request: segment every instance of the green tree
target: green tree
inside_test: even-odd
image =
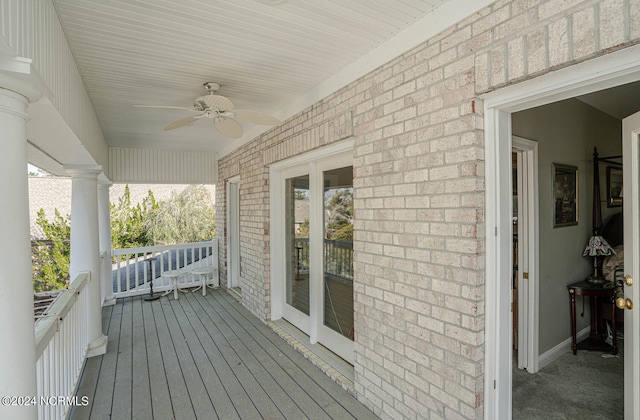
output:
[[[154,244],[147,236],[143,226],[146,219],[153,211],[159,208],[159,204],[155,199],[153,192],[149,189],[147,197],[144,198],[143,202],[133,206],[131,202],[129,187],[126,184],[124,193],[119,199],[117,204],[112,203],[110,207],[112,242],[112,247],[116,249],[142,247]]]
[[[334,232],[331,238],[333,240],[353,241],[353,233],[354,231],[353,224],[346,224]]]
[[[180,194],[174,194],[170,200],[157,202],[151,189],[142,202],[132,206],[131,201],[128,184],[117,203],[111,203],[111,217],[112,247],[116,249],[141,247],[153,245],[195,242],[213,238],[215,234],[215,208],[209,204],[210,198],[208,191],[202,186],[189,186]],[[47,220],[44,210],[40,208],[36,222],[42,229],[47,239],[38,243],[32,248],[34,292],[55,290],[67,287],[69,280],[70,246],[70,215],[61,216],[57,209],[52,222]]]
[[[330,190],[334,192],[331,196],[325,195],[325,200],[326,214],[325,218],[326,228],[326,239],[333,239],[334,234],[338,231],[353,223],[353,188],[341,188],[336,190]]]
[[[43,241],[39,241],[33,250],[32,256],[33,260],[33,282],[34,292],[41,292],[61,289],[66,287],[69,283],[70,243],[70,215],[62,216],[56,208],[53,221],[49,222],[43,209],[40,209],[37,214],[36,224],[42,228],[47,240]]]
[[[295,233],[295,237],[298,238],[308,238],[309,236],[310,223],[308,218],[301,223],[299,227]]]
[[[143,230],[147,238],[155,245],[195,242],[215,238],[215,208],[209,205],[210,199],[209,193],[203,186],[197,185],[188,186],[181,194],[173,194],[170,200],[160,202],[158,206],[151,209],[144,219]]]

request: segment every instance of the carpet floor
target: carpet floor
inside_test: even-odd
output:
[[[575,357],[570,351],[535,374],[513,368],[513,420],[539,419],[544,420],[603,419],[612,420],[624,418],[624,363],[622,351],[618,358],[601,352],[579,351]],[[619,339],[618,346],[623,348],[623,342]]]

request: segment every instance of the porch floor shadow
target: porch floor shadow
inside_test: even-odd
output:
[[[86,406],[75,406],[69,419],[261,419],[301,418],[323,419],[368,419],[377,417],[255,317],[222,288],[202,296],[199,292],[180,294],[179,300],[165,297],[149,302],[140,297],[119,299],[117,305],[103,308],[103,329],[108,336],[107,354],[87,359],[80,381],[77,393],[79,399],[86,396],[90,403]]]

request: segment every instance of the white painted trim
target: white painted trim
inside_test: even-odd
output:
[[[309,173],[310,177],[309,184],[310,195],[309,196],[309,219],[310,223],[309,236],[309,245],[310,251],[309,264],[310,268],[309,273],[309,293],[310,315],[310,328],[309,332],[311,344],[315,344],[319,341],[319,331],[320,323],[323,318],[323,308],[321,279],[323,278],[323,243],[318,241],[323,241],[322,232],[323,213],[322,205],[323,201],[322,190],[322,178],[318,174],[318,166],[317,161],[309,162]]]
[[[569,337],[549,350],[542,354],[539,358],[539,369],[542,369],[556,360],[560,357],[567,353],[572,351],[572,337]],[[577,342],[579,342],[588,337],[590,333],[590,326],[588,326],[576,334]],[[528,372],[531,373],[536,373],[534,372]]]
[[[344,140],[270,165],[270,261],[271,265],[270,276],[270,284],[272,293],[271,306],[271,321],[284,318],[307,334],[311,344],[318,343],[320,337],[332,336],[321,331],[322,325],[323,295],[322,282],[314,279],[323,279],[322,263],[313,265],[310,272],[310,316],[308,317],[286,304],[286,289],[283,281],[286,277],[285,261],[282,251],[282,245],[285,241],[284,229],[285,219],[284,197],[285,193],[285,180],[292,177],[309,174],[310,188],[310,243],[310,261],[322,261],[323,256],[322,199],[321,179],[323,170],[353,165],[353,155],[354,138]],[[332,340],[324,345],[353,364],[353,349],[345,351],[343,345],[332,346]]]
[[[317,187],[317,198],[319,201],[314,208],[312,202],[310,207],[314,209],[313,214],[319,218],[315,225],[316,229],[313,230],[314,236],[312,247],[318,250],[318,255],[313,255],[320,264],[316,264],[317,269],[314,273],[318,279],[315,283],[316,289],[314,289],[317,308],[318,308],[315,320],[315,328],[319,342],[324,344],[341,357],[353,365],[354,361],[354,342],[324,325],[324,300],[325,296],[324,279],[324,254],[323,256],[325,234],[324,229],[324,172],[353,165],[353,156],[349,153],[344,153],[318,162],[316,166],[316,172],[315,179],[319,184]]]
[[[238,244],[234,247],[230,237],[234,234],[232,225],[231,200],[230,194],[231,184],[237,184],[237,209],[239,212],[240,199],[239,201],[240,181],[240,175],[228,179],[226,183],[226,213],[227,233],[226,238],[227,264],[227,287],[231,289],[238,286],[240,275],[240,261],[239,232],[239,226],[238,227],[237,238]],[[233,269],[232,264],[235,264],[236,270],[237,283],[232,280],[233,273]],[[239,214],[236,215],[238,224],[239,225]]]
[[[281,289],[280,300],[282,307],[282,317],[308,335],[313,338],[310,316],[287,303],[287,297],[286,280],[287,276],[286,267],[286,253],[282,252],[282,244],[285,244],[287,240],[285,232],[286,228],[286,217],[287,209],[285,205],[286,201],[286,180],[291,178],[308,175],[311,182],[309,163],[304,163],[296,166],[288,168],[280,172],[278,181],[281,193],[278,199],[278,205],[281,210],[279,211],[278,218],[274,219],[280,227],[277,228],[279,237],[282,238],[275,250],[278,255],[277,264],[282,266],[282,275],[278,282]],[[313,313],[313,302],[310,300],[309,314]],[[313,204],[312,197],[310,197],[310,209]],[[315,223],[310,219],[310,227]]]
[[[538,372],[539,334],[539,280],[538,276],[539,260],[539,224],[538,153],[538,142],[516,136],[512,136],[513,150],[517,151],[519,156],[519,173],[521,177],[518,181],[519,208],[518,213],[519,268],[518,273],[519,278],[518,301],[518,327],[523,327],[518,336],[518,369],[526,368],[528,372],[534,373]],[[523,275],[524,271],[528,272],[528,279],[524,279]]]
[[[443,0],[440,5],[427,15],[420,19],[337,73],[310,89],[295,100],[291,101],[284,107],[277,111],[274,115],[283,121],[314,104],[326,97],[410,50],[432,38],[444,30],[460,22],[464,19],[492,4],[496,0]],[[247,143],[267,130],[263,125],[247,131],[241,140],[221,150],[219,155],[223,157],[237,148]]]
[[[640,44],[619,51],[555,71],[536,78],[503,88],[482,96],[485,108],[494,109],[512,113],[555,102],[640,80],[640,67],[637,57],[640,57]]]
[[[279,246],[285,242],[284,233],[284,197],[283,178],[280,170],[272,166],[269,171],[269,180],[270,190],[269,194],[270,208],[270,276],[271,304],[271,321],[280,320],[283,316],[283,311],[285,288],[281,279],[285,278],[286,273],[284,265],[280,259],[281,253]]]
[[[512,325],[510,308],[511,302],[511,268],[510,264],[511,238],[511,215],[512,203],[510,187],[511,181],[511,153],[512,147],[510,114],[494,108],[489,108],[485,102],[485,154],[486,170],[485,177],[486,189],[485,193],[486,217],[486,277],[485,372],[485,419],[510,419],[512,411],[512,387],[511,383],[512,353],[511,345]]]
[[[624,257],[625,261],[625,276],[629,275],[635,281],[632,286],[625,285],[624,290],[624,297],[637,305],[640,300],[640,290],[638,284],[640,277],[640,209],[638,203],[640,192],[640,111],[624,119],[622,125],[624,196],[623,206],[625,239]],[[640,314],[637,307],[631,310],[625,309],[624,314],[625,335],[624,346],[624,369],[625,373],[624,386],[625,408],[625,420],[636,419],[640,418],[640,400],[637,396],[640,392],[640,334],[638,333],[640,324]]]
[[[342,152],[353,151],[355,138],[351,137],[350,138],[337,142],[331,144],[324,147],[307,152],[270,165],[270,170],[280,171],[316,160],[320,160]]]
[[[501,208],[509,209],[508,198],[510,181],[503,168],[510,168],[503,154],[512,150],[510,113],[550,103],[634,81],[640,80],[640,44],[516,84],[483,96],[485,114],[486,226],[486,314],[485,383],[485,418],[511,419],[511,380],[510,333],[504,329],[505,318],[510,319],[510,302],[504,298],[504,284],[510,273],[508,253],[511,239],[509,230],[501,228],[508,219],[501,213]]]
[[[444,2],[433,11],[391,38],[343,69],[338,73],[327,79],[287,106],[279,111],[278,116],[287,117],[311,105],[365,75],[430,39],[449,27],[461,21],[466,17],[492,4],[495,0],[449,0]]]

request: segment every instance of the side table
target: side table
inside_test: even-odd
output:
[[[601,351],[611,351],[612,354],[618,354],[617,341],[615,296],[616,288],[613,283],[595,284],[590,283],[585,280],[567,286],[570,298],[571,316],[572,344],[573,355],[576,355],[578,349]],[[577,344],[576,331],[576,312],[575,297],[576,295],[590,298],[591,322],[590,337]],[[604,298],[606,301],[611,303],[612,335],[612,346],[605,342],[606,336],[601,330],[603,322],[599,301]]]
[[[176,270],[171,270],[165,271],[161,274],[162,276],[170,279],[172,283],[172,288],[166,291],[162,296],[168,295],[173,291],[174,295],[174,299],[178,300],[178,290],[183,291],[179,288],[178,284],[179,278],[186,274],[184,271],[179,269],[174,269]]]
[[[202,296],[206,296],[206,291],[207,287],[216,289],[219,287],[216,285],[207,285],[207,279],[209,274],[214,274],[216,269],[216,268],[208,266],[202,266],[204,267],[199,267],[192,269],[192,273],[200,275],[201,285],[194,289],[193,292],[198,291],[196,290],[202,289]]]

